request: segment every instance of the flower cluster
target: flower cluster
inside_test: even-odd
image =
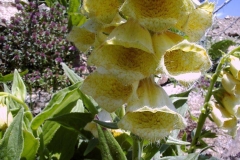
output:
[[[69,41],[74,42],[77,48],[84,52],[92,50],[88,63],[97,67],[96,71],[91,74],[85,79],[81,88],[82,92],[93,97],[100,106],[105,110],[112,113],[125,104],[126,108],[126,113],[118,123],[119,127],[125,130],[128,130],[141,137],[153,141],[159,140],[170,134],[172,130],[185,128],[186,123],[183,117],[177,113],[175,108],[165,91],[155,83],[154,75],[163,74],[175,79],[183,84],[190,83],[198,79],[205,70],[211,67],[211,62],[204,48],[192,42],[198,41],[212,22],[212,13],[214,8],[213,4],[207,2],[201,5],[195,4],[190,0],[174,1],[176,0],[127,0],[123,1],[119,0],[107,0],[103,1],[95,0],[83,0],[81,11],[88,19],[81,27],[74,27],[67,37]],[[178,30],[188,36],[181,36],[172,30]]]
[[[221,80],[222,88],[218,90],[215,94],[215,98],[218,102],[211,102],[212,112],[211,114],[213,119],[215,123],[229,134],[233,136],[235,136],[238,128],[238,121],[240,117],[240,59],[234,56],[230,56],[230,66],[228,70],[223,72],[222,81]]]
[[[67,83],[66,78],[63,74],[60,63],[64,62],[70,66],[77,67],[87,67],[79,57],[80,53],[70,42],[66,40],[66,34],[69,32],[68,27],[68,19],[66,15],[67,9],[63,6],[59,4],[54,5],[52,8],[44,8],[33,2],[26,4],[17,0],[16,1],[16,6],[19,11],[11,20],[9,23],[4,19],[0,20],[5,26],[4,30],[0,34],[0,72],[4,75],[8,74],[14,71],[14,69],[18,69],[22,71],[27,69],[29,70],[29,74],[25,76],[25,81],[33,87],[50,88],[49,86],[63,87],[71,83]]]

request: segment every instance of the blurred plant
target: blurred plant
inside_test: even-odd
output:
[[[3,32],[0,33],[0,56],[1,60],[0,69],[1,74],[4,75],[11,73],[15,69],[22,71],[28,69],[29,73],[24,78],[27,84],[33,88],[38,87],[46,89],[53,87],[54,90],[67,86],[70,84],[63,72],[59,63],[64,62],[70,66],[77,67],[80,73],[86,71],[86,64],[84,59],[80,57],[80,53],[71,43],[67,41],[65,37],[68,32],[68,20],[66,8],[59,4],[55,4],[49,9],[40,9],[37,4],[33,2],[29,2],[28,4],[16,0],[16,6],[19,12],[16,16],[11,18],[11,21],[8,25],[5,19],[1,19],[2,23],[4,23],[6,27]]]

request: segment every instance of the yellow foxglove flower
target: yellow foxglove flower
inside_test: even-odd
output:
[[[127,48],[123,46],[115,45],[103,45],[92,52],[92,53],[88,60],[89,64],[95,64],[98,68],[101,73],[109,72],[125,85],[131,84],[144,78],[149,76],[153,73],[155,72],[158,62],[159,61],[154,54],[151,54],[142,50],[135,48]]]
[[[236,135],[237,127],[237,118],[229,113],[227,110],[218,104],[211,101],[210,104],[210,105],[212,108],[212,110],[211,115],[213,119],[217,126],[221,128],[230,135],[234,137]]]
[[[94,43],[95,42],[95,38],[96,34],[101,27],[101,24],[97,23],[96,20],[92,19],[89,19],[88,21],[84,23],[81,27],[73,26],[72,30],[70,32],[67,36],[67,40],[73,42],[78,49],[83,52],[87,51]]]
[[[186,17],[188,17],[186,22],[183,25],[182,22],[184,22],[184,15],[183,17],[179,19],[179,23],[175,27],[181,30],[187,34],[189,41],[199,41],[200,39],[204,34],[207,28],[209,28],[212,24],[212,20],[214,8],[214,4],[212,3],[206,2],[192,10],[192,12]]]
[[[167,50],[164,55],[161,61],[161,66],[164,73],[173,78],[184,84],[184,83],[188,83],[192,82],[196,80],[200,77],[202,72],[210,68],[211,66],[211,61],[206,51],[202,46],[193,43],[189,43],[186,39],[180,43]]]
[[[126,22],[127,23],[122,24],[114,29],[111,33],[106,41],[106,44],[111,45],[119,45],[123,46],[127,48],[137,48],[150,53],[154,53],[151,35],[150,35],[149,31],[140,25],[139,24],[137,21],[131,19]]]
[[[0,130],[4,130],[11,124],[13,120],[13,116],[12,115],[10,111],[9,113],[7,106],[2,104],[0,104]]]
[[[82,3],[82,9],[83,13],[87,15],[90,18],[96,18],[99,22],[106,23],[106,24],[111,23],[113,19],[118,12],[118,10],[122,3],[120,0],[103,0],[105,1],[99,0],[83,0]]]
[[[230,114],[234,115],[238,118],[240,118],[240,96],[236,96],[229,94],[227,94],[225,93],[222,99],[222,103],[225,108]]]
[[[239,95],[240,97],[240,81],[234,78],[231,74],[227,73],[225,73],[222,78],[222,81],[221,82],[223,87],[229,94],[233,94],[235,96]]]
[[[233,76],[238,80],[240,80],[240,59],[234,56],[230,56],[230,70]]]
[[[183,129],[186,125],[185,119],[181,115],[176,112],[174,107],[165,91],[160,87],[156,85],[152,78],[147,78],[140,81],[137,91],[138,99],[133,99],[129,102],[128,102],[126,111],[127,111],[126,115],[120,120],[118,124],[119,128],[130,131],[135,134],[144,139],[147,139],[152,141],[156,141],[161,139],[169,135],[173,129]]]
[[[84,81],[81,87],[81,91],[86,94],[93,97],[96,102],[104,109],[109,112],[113,112],[114,111],[125,103],[126,103],[129,98],[131,95],[133,90],[133,86],[131,85],[125,85],[123,84],[111,74],[101,74],[96,71],[88,76]]]
[[[184,1],[180,0],[157,0],[159,1],[153,0],[140,0],[142,1],[136,0],[126,0],[120,9],[121,13],[128,18],[132,18],[138,20],[141,25],[150,30],[156,32],[161,32],[166,30],[172,27],[176,24],[178,19],[180,15],[184,14],[184,12],[182,12],[182,8],[185,4]]]

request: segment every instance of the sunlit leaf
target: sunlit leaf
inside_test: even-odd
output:
[[[118,128],[117,123],[113,122],[107,122],[96,120],[93,121],[104,127],[111,129],[118,129],[119,127]]]
[[[12,87],[11,91],[12,89],[12,94],[22,101],[23,102],[25,101],[27,93],[25,84],[24,83],[20,75],[17,71],[17,70],[14,71],[14,75]]]
[[[72,84],[79,82],[82,82],[84,80],[82,78],[75,73],[74,74],[73,70],[70,69],[65,63],[61,63],[63,69],[65,74],[66,74],[66,75],[70,80]]]

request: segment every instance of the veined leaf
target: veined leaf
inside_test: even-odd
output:
[[[60,127],[61,125],[57,123],[50,121],[46,121],[43,126],[42,128],[43,138],[44,145],[45,145],[49,144],[54,136],[54,135]]]
[[[85,127],[86,124],[90,122],[94,119],[94,115],[93,115],[90,113],[69,113],[62,115],[58,116],[48,119],[48,120],[57,122],[58,123],[62,125],[62,126],[67,128],[70,129],[78,131],[82,128]]]
[[[20,159],[23,148],[23,135],[22,128],[23,112],[23,108],[21,108],[16,116],[15,116],[13,121],[7,129],[0,143],[0,159],[3,160],[16,160]]]
[[[21,159],[23,159],[30,160],[35,159],[36,154],[39,146],[40,145],[39,140],[32,135],[29,131],[25,130],[23,130],[24,142],[24,146],[23,151],[21,155]]]
[[[217,42],[212,45],[211,46],[211,47],[208,52],[212,60],[216,60],[221,57],[222,57],[222,52],[225,52],[225,54],[230,46],[235,44],[236,43],[230,40],[223,40],[218,42]]]
[[[198,160],[199,154],[201,153],[191,153],[193,154],[189,154],[185,156],[169,156],[162,158],[158,159],[161,160]]]
[[[188,145],[191,143],[184,141],[180,140],[173,137],[169,136],[166,142],[166,144],[175,145]]]
[[[118,128],[117,123],[113,122],[107,122],[96,120],[93,121],[104,127],[111,129],[119,129],[119,126]]]
[[[1,83],[5,83],[11,81],[13,81],[14,74],[10,73],[12,74],[8,74],[4,76],[0,73],[0,81]],[[22,72],[19,74],[22,76],[28,73],[28,70],[26,70]]]
[[[31,127],[34,130],[36,130],[45,120],[54,116],[57,116],[63,110],[67,108],[64,108],[68,106],[69,111],[69,113],[74,106],[74,105],[67,106],[70,104],[77,101],[80,97],[81,98],[78,91],[80,86],[81,86],[82,82],[79,82],[75,84],[62,90],[55,94],[45,109],[38,115],[32,120]]]

